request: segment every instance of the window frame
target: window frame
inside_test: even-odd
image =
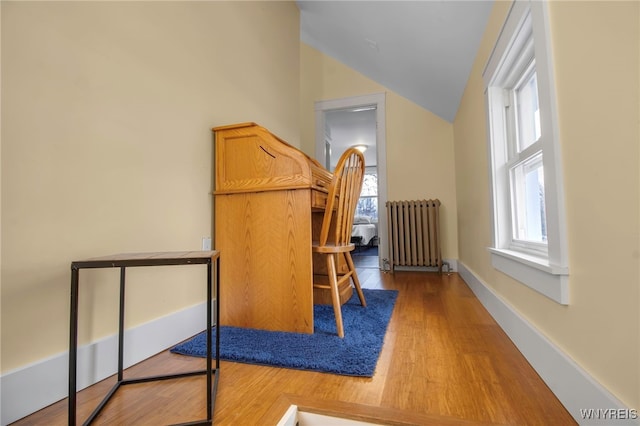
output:
[[[555,92],[551,55],[548,10],[547,2],[541,1],[515,0],[512,5],[483,73],[485,92],[491,185],[493,240],[489,249],[494,267],[557,302],[563,304],[569,304],[569,276],[564,208],[564,196]],[[547,244],[524,243],[513,239],[510,167],[538,154],[542,153],[545,193]],[[518,160],[514,160],[513,147],[509,144],[508,135],[515,127],[505,113],[505,107],[511,102],[508,93],[531,65],[532,60],[536,72],[541,133],[540,138],[517,155]]]

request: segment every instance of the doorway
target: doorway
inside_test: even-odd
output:
[[[354,238],[357,248],[353,255],[357,267],[381,268],[387,260],[387,233],[386,202],[387,198],[386,181],[385,102],[385,94],[363,96],[316,102],[316,157],[330,172],[334,169],[338,159],[345,149],[352,146],[359,146],[364,149],[365,163],[365,179],[354,222]]]

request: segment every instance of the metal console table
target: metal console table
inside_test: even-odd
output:
[[[167,252],[120,254],[71,262],[71,285],[69,371],[69,426],[76,426],[77,341],[78,329],[78,304],[79,270],[90,268],[120,268],[120,294],[118,346],[118,365],[117,382],[110,391],[82,425],[88,425],[94,420],[111,398],[122,385],[207,374],[206,398],[207,402],[207,418],[199,421],[184,423],[190,425],[212,425],[213,417],[214,400],[216,396],[219,373],[219,317],[219,299],[220,255],[218,251],[194,251],[192,252]],[[206,310],[207,338],[207,353],[206,370],[202,370],[173,374],[127,379],[123,379],[125,276],[126,267],[174,265],[188,265],[190,264],[203,264],[207,266],[207,306]],[[215,336],[216,342],[215,369],[212,368],[212,298],[213,294],[212,277],[212,265],[215,261],[216,280],[215,308],[216,318]]]

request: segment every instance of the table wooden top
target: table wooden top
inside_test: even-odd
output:
[[[90,268],[122,267],[133,266],[179,265],[190,264],[205,264],[210,263],[215,259],[219,257],[219,253],[216,249],[209,251],[187,251],[165,252],[127,253],[123,253],[91,258],[72,262],[71,269]]]

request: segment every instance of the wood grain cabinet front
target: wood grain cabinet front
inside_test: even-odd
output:
[[[313,333],[313,264],[311,248],[314,217],[324,211],[332,175],[316,161],[253,122],[213,128],[215,136],[214,245],[224,260],[224,266],[221,270],[221,295],[220,320],[222,325],[292,332]]]

